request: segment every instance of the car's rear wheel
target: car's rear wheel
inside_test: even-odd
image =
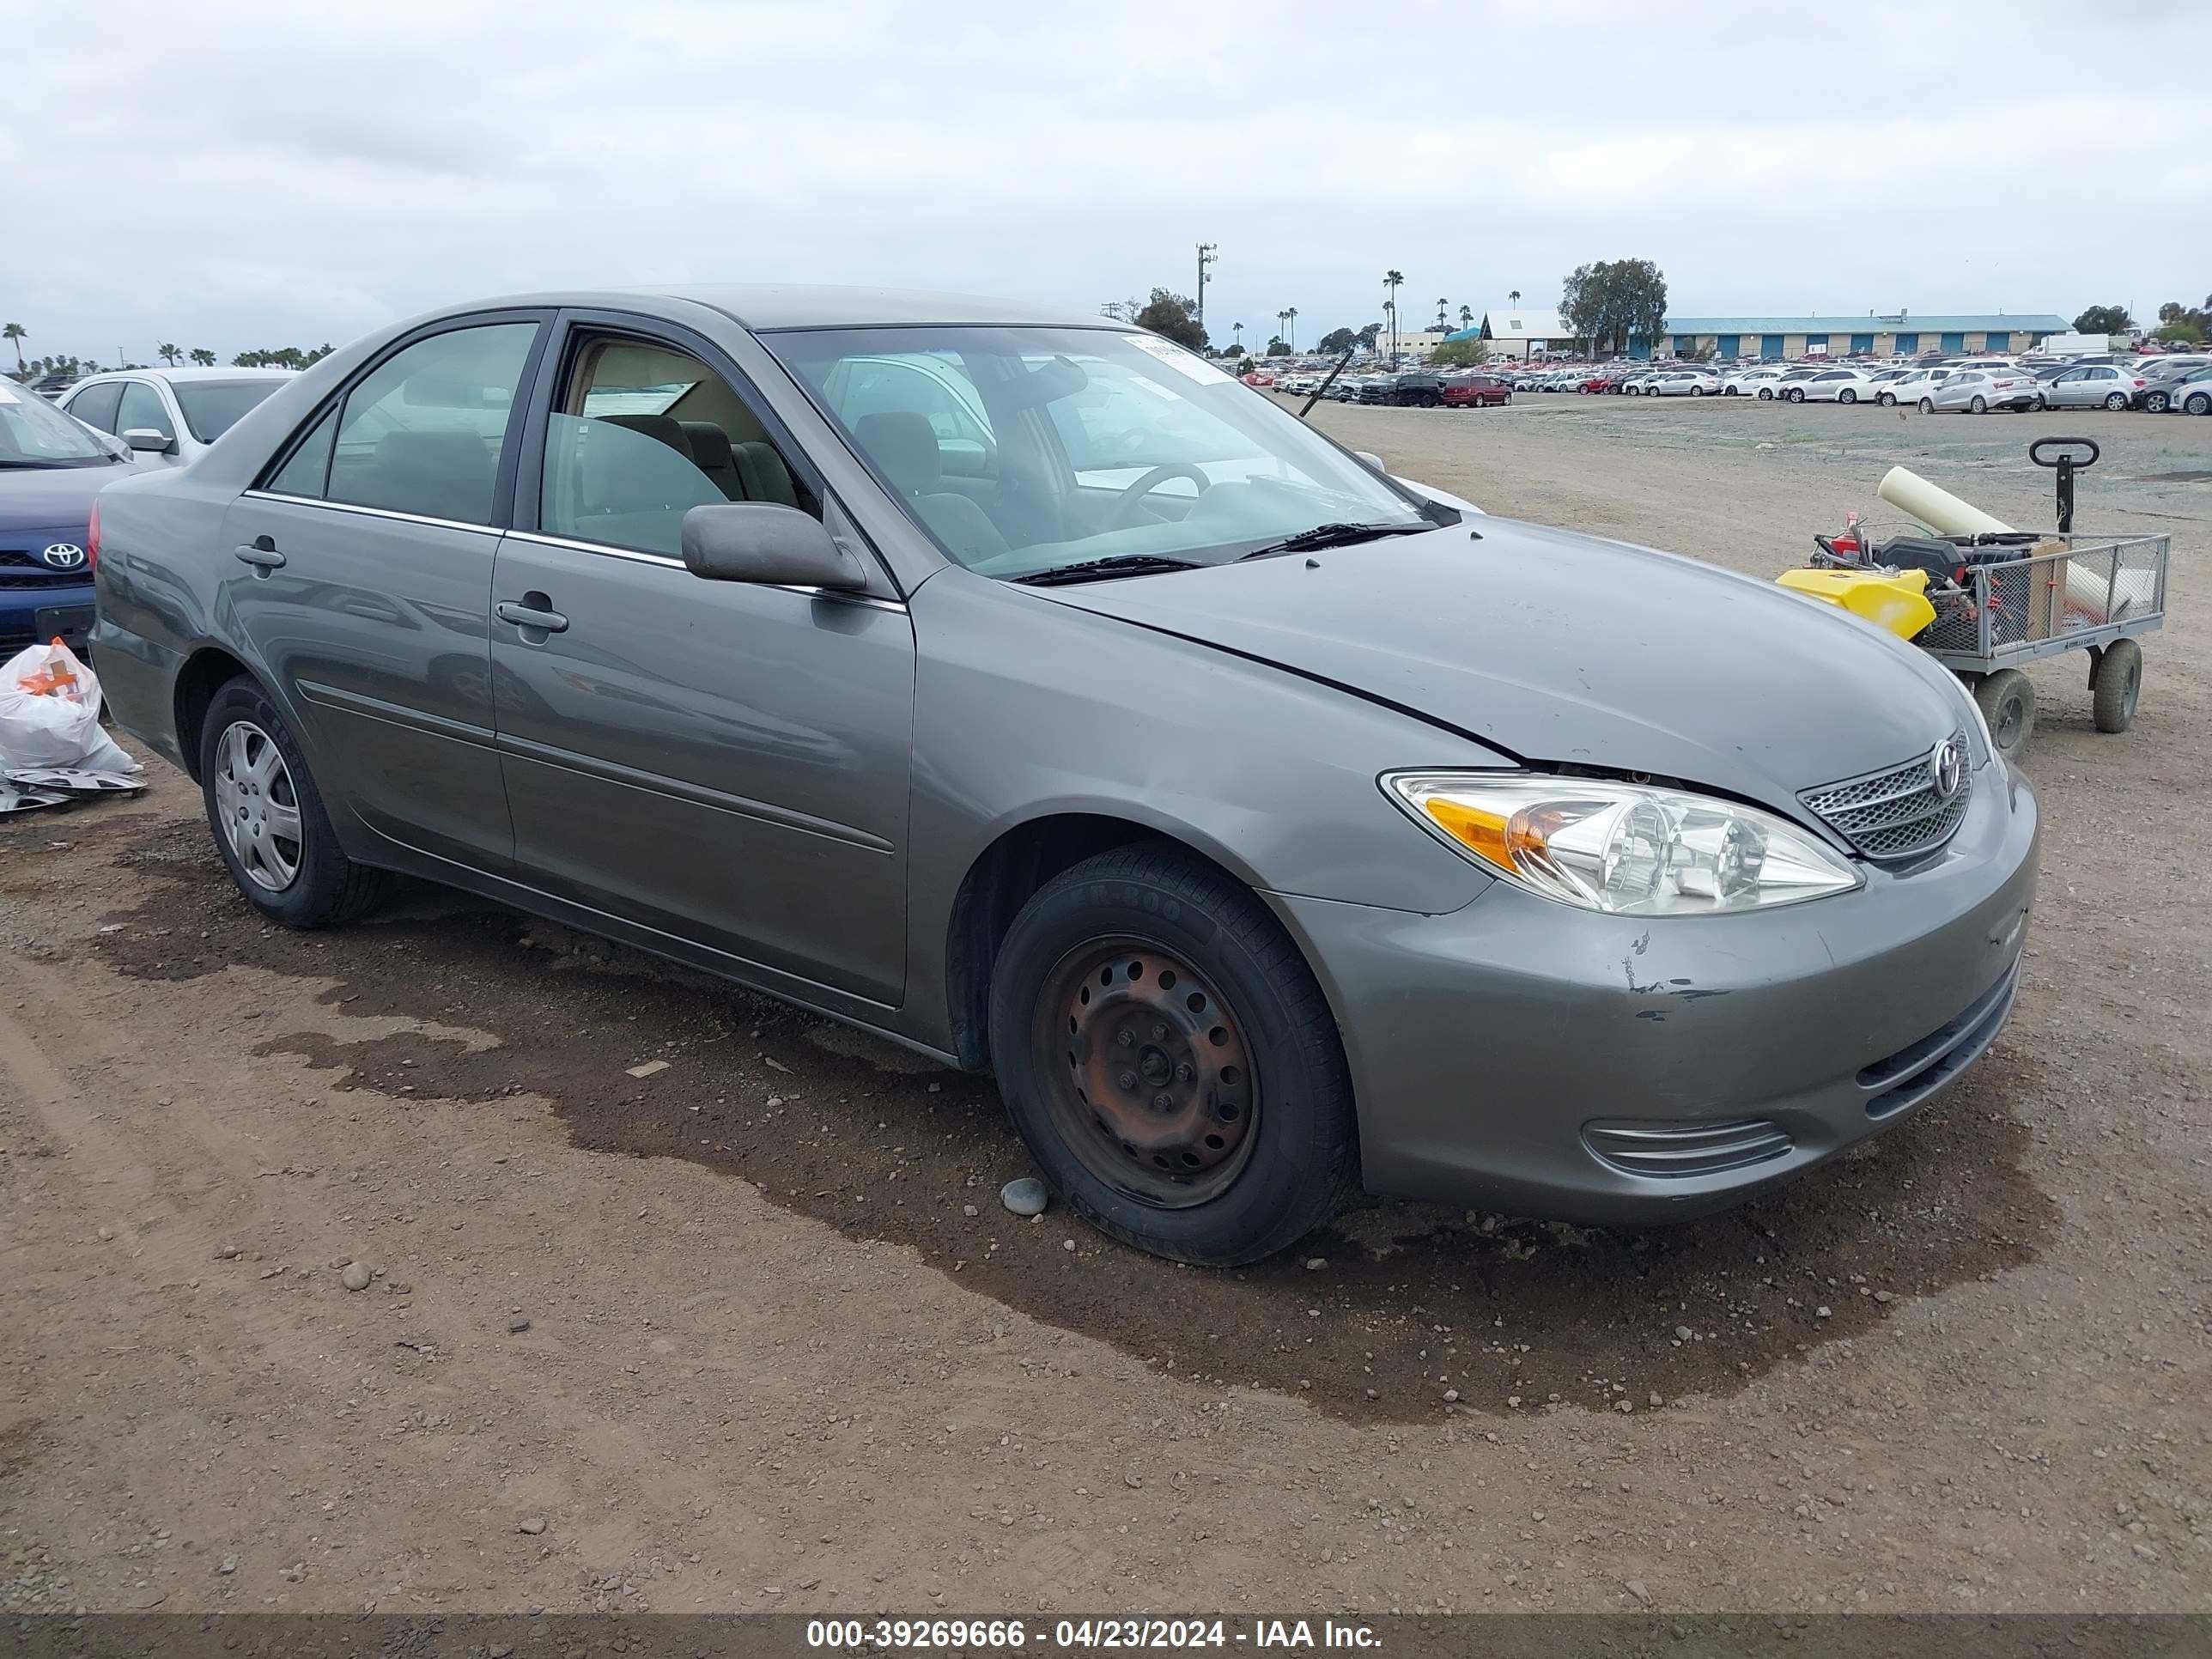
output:
[[[1805,400],[1805,391],[1801,387],[1793,387],[1789,390],[1788,398],[1791,403],[1801,404]]]
[[[1882,407],[1893,407],[1897,400],[1893,393],[1884,392],[1877,395],[1878,404]]]
[[[1917,406],[1919,411],[1924,414],[1932,414],[1935,410],[1935,405],[1932,398],[1923,396],[1919,401]]]
[[[1988,405],[1985,399],[1978,394],[1971,398],[1968,406],[1970,412],[1978,415],[1986,413]]]
[[[2104,406],[2109,410],[2117,412],[2124,410],[2128,407],[2129,400],[2125,394],[2119,392],[2113,392],[2106,397],[2104,401]]]
[[[2169,395],[2164,392],[2154,391],[2144,394],[2143,405],[2148,412],[2165,412],[2169,405]]]
[[[1705,394],[1702,386],[1692,385],[1689,389],[1689,395],[1694,398],[1700,398]]]
[[[360,915],[382,898],[390,880],[386,872],[350,860],[341,850],[303,755],[279,711],[252,679],[242,676],[225,684],[212,699],[201,734],[200,772],[206,809],[220,855],[240,891],[264,915],[288,927],[307,930],[333,925]]]
[[[2009,757],[2025,748],[2033,732],[2036,716],[2036,699],[2033,684],[2025,673],[2014,669],[2002,669],[1983,678],[1974,690],[1974,696],[1988,726],[1993,744],[2000,753]]]
[[[1014,1124],[1046,1178],[1075,1211],[1110,1236],[1171,1259],[1222,1267],[1253,1261],[1283,1249],[1328,1218],[1357,1175],[1355,1119],[1349,1078],[1330,1009],[1293,944],[1251,891],[1192,854],[1154,845],[1115,849],[1072,868],[1041,889],[1014,919],[993,973],[990,1028],[994,1068]]]
[[[1756,394],[1759,400],[1771,400],[1774,395],[1772,388],[1769,387],[1760,387]]]
[[[1840,404],[1855,404],[1857,399],[1854,390],[1845,387],[1838,392],[1838,400]]]

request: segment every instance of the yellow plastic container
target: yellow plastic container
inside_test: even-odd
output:
[[[1806,568],[1785,571],[1777,580],[1780,585],[1848,611],[1905,639],[1911,639],[1934,621],[1936,612],[1924,594],[1928,572],[1916,568],[1896,572],[1837,570]]]

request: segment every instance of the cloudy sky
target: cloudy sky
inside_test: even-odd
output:
[[[1217,337],[1239,320],[1261,337],[1293,304],[1301,339],[1377,318],[1384,268],[1406,272],[1405,313],[1555,301],[1562,273],[1589,258],[1651,257],[1663,267],[1676,313],[2077,311],[2091,302],[2203,301],[2212,289],[2212,100],[2192,89],[2212,59],[2212,3],[1948,0],[1820,5],[1231,1],[1090,8],[1014,0],[774,4],[679,0],[379,0],[352,5],[0,0],[0,319],[25,325],[30,353],[146,360],[161,340],[216,349],[337,341],[433,305],[532,287],[684,279],[828,281],[945,288],[1093,307],[1162,283],[1188,291],[1198,241],[1220,247],[1206,309]]]

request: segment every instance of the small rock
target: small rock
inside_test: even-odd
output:
[[[1125,1475],[1125,1484],[1130,1487],[1134,1488],[1141,1486],[1141,1477],[1135,1474],[1132,1473]]]
[[[1653,1391],[1649,1395],[1648,1399],[1650,1406],[1656,1408],[1663,1407],[1664,1403],[1663,1396],[1658,1391]]]
[[[1887,1304],[1894,1300],[1893,1293],[1885,1290],[1877,1290],[1873,1294],[1873,1299],[1881,1304]]]
[[[980,1212],[977,1207],[972,1204],[963,1206],[963,1212],[965,1217],[971,1218],[976,1218]]]
[[[1832,1309],[1827,1304],[1821,1304],[1815,1310],[1815,1317],[1820,1319],[1826,1319],[1832,1317]]]
[[[1446,1403],[1456,1403],[1461,1397],[1459,1391],[1455,1389],[1447,1389],[1443,1393],[1442,1397]]]
[[[1064,1250],[1070,1253],[1073,1252],[1078,1249],[1076,1241],[1072,1237],[1064,1240],[1063,1244]]]
[[[1650,1592],[1641,1580],[1626,1581],[1625,1588],[1630,1595],[1641,1603],[1647,1606],[1650,1605],[1652,1599]]]
[[[242,1253],[239,1248],[234,1245],[226,1244],[217,1248],[214,1254],[215,1259],[225,1261],[236,1259]]]
[[[1632,1401],[1625,1398],[1616,1401],[1615,1407],[1618,1412],[1624,1413],[1632,1413],[1635,1408]]]
[[[1328,1265],[1326,1258],[1316,1256],[1305,1259],[1304,1265],[1306,1271],[1316,1272],[1325,1270]]]
[[[1693,1333],[1692,1328],[1686,1325],[1678,1325],[1674,1331],[1677,1340],[1686,1342],[1692,1340]]]
[[[487,1646],[487,1659],[508,1659],[514,1650],[510,1645],[494,1642]]]
[[[224,1554],[215,1569],[218,1575],[228,1576],[234,1574],[237,1571],[240,1559],[234,1554]]]
[[[529,1318],[518,1316],[509,1319],[507,1329],[510,1334],[519,1334],[526,1333],[531,1329],[532,1322]]]
[[[1364,1397],[1370,1401],[1379,1400],[1379,1391],[1371,1386],[1364,1390]]]
[[[369,1267],[359,1261],[347,1263],[341,1275],[341,1283],[348,1291],[364,1291],[372,1282],[374,1275]]]
[[[1042,1181],[1031,1177],[1022,1177],[1007,1182],[1001,1188],[1000,1197],[1004,1207],[1017,1216],[1030,1217],[1040,1214],[1046,1209],[1049,1198],[1048,1191]]]
[[[526,1518],[520,1522],[519,1529],[522,1534],[533,1536],[541,1534],[546,1530],[547,1523],[544,1518],[533,1516]]]
[[[627,1068],[627,1074],[635,1079],[648,1078],[669,1068],[671,1063],[661,1060],[655,1060]]]
[[[102,1242],[112,1241],[115,1236],[112,1229],[106,1226],[101,1226],[97,1230],[99,1237]]]

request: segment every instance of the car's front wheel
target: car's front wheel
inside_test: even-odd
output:
[[[263,914],[288,927],[310,930],[349,920],[372,907],[384,894],[389,879],[385,872],[352,861],[341,850],[305,759],[281,714],[252,679],[240,676],[220,689],[210,707],[200,740],[200,774],[205,805],[220,856],[240,890]]]
[[[1897,400],[1893,393],[1885,392],[1878,394],[1877,400],[1879,405],[1885,408],[1894,406]]]
[[[1933,414],[1936,409],[1932,398],[1924,396],[1918,401],[1917,409],[1923,414]]]
[[[2124,393],[2114,392],[2106,397],[2104,401],[2104,406],[2109,410],[2117,412],[2124,410],[2128,407],[2129,398]]]
[[[1014,1124],[1046,1178],[1077,1212],[1112,1237],[1171,1259],[1219,1267],[1250,1262],[1284,1249],[1329,1217],[1357,1176],[1356,1127],[1350,1079],[1330,1008],[1294,945],[1254,894],[1214,867],[1175,848],[1142,844],[1103,854],[1064,872],[1037,892],[1015,917],[992,974],[990,1035],[994,1068]]]
[[[1839,392],[1838,399],[1840,404],[1851,404],[1856,402],[1856,394],[1852,389],[1846,388]]]
[[[2183,405],[2185,412],[2193,416],[2204,416],[2212,413],[2212,394],[2197,393],[2188,396]]]
[[[2154,391],[2144,395],[2143,406],[2148,412],[2165,412],[2169,405],[2169,396],[2166,392]]]
[[[1761,387],[1758,392],[1757,396],[1759,400],[1771,400],[1774,395],[1773,391],[1771,387]]]

